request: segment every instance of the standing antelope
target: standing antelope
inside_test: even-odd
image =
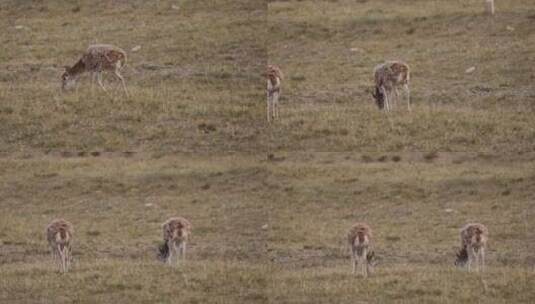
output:
[[[386,106],[386,111],[390,111],[392,105],[390,104],[391,98],[396,104],[399,97],[398,87],[402,86],[407,96],[408,111],[411,111],[410,102],[410,91],[409,87],[410,73],[410,69],[407,64],[399,61],[389,61],[375,67],[374,71],[375,87],[374,92],[372,94],[379,108],[382,109]],[[395,94],[395,100],[392,95],[392,90]]]
[[[373,251],[369,251],[371,243],[372,233],[371,228],[367,224],[363,223],[355,223],[351,228],[348,233],[348,242],[351,248],[353,273],[356,274],[357,270],[358,264],[360,264],[361,271],[366,278],[367,276],[373,266],[375,256]]]
[[[47,239],[49,244],[51,248],[53,258],[56,262],[59,257],[59,263],[60,269],[63,273],[67,272],[70,266],[71,258],[71,241],[73,232],[73,228],[72,224],[62,219],[55,219],[48,225],[46,229]]]
[[[268,65],[267,68],[267,121],[269,122],[279,117],[279,100],[281,89],[281,82],[283,78],[283,75],[281,71],[277,66],[273,65]]]
[[[461,248],[457,254],[457,258],[454,264],[460,267],[467,265],[468,271],[471,271],[471,263],[475,260],[477,266],[477,270],[480,271],[484,270],[485,262],[485,250],[488,238],[488,228],[482,224],[476,223],[472,223],[464,226],[461,230],[460,234],[461,244]]]
[[[180,217],[174,217],[169,219],[162,225],[164,244],[161,245],[159,249],[159,255],[160,259],[165,261],[170,265],[172,262],[173,255],[175,255],[176,263],[179,264],[180,258],[185,261],[186,255],[186,245],[192,228],[190,222],[184,218]]]
[[[120,70],[126,65],[127,56],[125,51],[115,46],[103,44],[98,44],[94,45],[90,45],[83,55],[72,67],[65,66],[65,71],[62,76],[62,90],[72,86],[75,82],[78,76],[85,72],[91,72],[91,81],[93,85],[95,77],[100,87],[107,93],[107,91],[102,82],[102,71],[112,71],[114,76],[120,80],[125,94],[128,96],[128,93],[123,76],[120,74]]]

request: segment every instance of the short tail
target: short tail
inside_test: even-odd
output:
[[[69,240],[69,236],[65,230],[64,229],[60,229],[55,235],[55,239],[56,243],[63,244],[67,243]]]

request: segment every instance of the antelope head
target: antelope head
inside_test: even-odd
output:
[[[66,90],[71,88],[75,83],[76,79],[75,75],[71,72],[71,68],[69,66],[65,66],[65,70],[61,77],[62,83],[62,87],[61,85],[62,90]]]
[[[383,92],[376,86],[374,91],[372,94],[378,107],[382,110],[384,107],[384,103],[385,97]]]
[[[454,263],[455,266],[460,267],[464,267],[465,265],[468,261],[468,253],[466,248],[461,248],[456,254],[456,259]]]

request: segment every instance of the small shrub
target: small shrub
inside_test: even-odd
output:
[[[433,151],[428,153],[427,153],[423,156],[426,161],[432,161],[437,158],[438,158],[438,153],[437,151]]]

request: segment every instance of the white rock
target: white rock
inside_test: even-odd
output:
[[[471,67],[467,69],[466,68],[465,73],[469,74],[474,72],[476,69],[475,67]]]
[[[506,29],[509,31],[513,31],[516,29],[514,27],[510,26],[506,26]]]
[[[267,230],[269,226],[267,225],[269,224],[266,224],[261,227],[263,230]]]
[[[136,46],[131,49],[132,52],[136,52],[140,50],[141,48],[141,46],[139,45]]]
[[[145,206],[147,207],[151,207],[154,205],[151,203],[146,203]]]
[[[22,25],[17,25],[13,28],[20,30],[20,29],[24,29],[25,27]]]
[[[454,210],[449,208],[448,208],[444,210],[446,213],[450,213],[454,212]]]
[[[177,5],[171,5],[171,8],[175,10],[179,10],[181,8]]]

